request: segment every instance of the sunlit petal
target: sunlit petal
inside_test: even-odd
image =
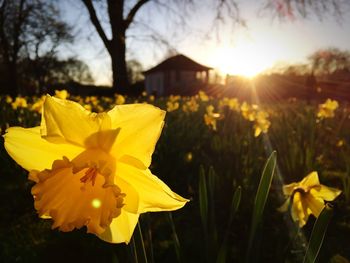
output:
[[[306,187],[311,187],[317,185],[319,185],[320,184],[317,172],[313,171],[304,178],[303,179],[300,183],[301,186]]]
[[[303,202],[305,202],[306,207],[311,210],[311,213],[316,217],[318,217],[323,209],[324,207],[324,201],[320,198],[315,198],[313,195],[309,194],[305,194]]]
[[[341,190],[323,185],[318,185],[320,186],[316,186],[311,189],[310,192],[313,196],[317,198],[321,198],[324,200],[328,201],[332,201],[338,196],[341,194]]]
[[[29,128],[13,127],[8,129],[6,134],[4,135],[5,141],[5,147],[10,156],[20,165],[27,170],[37,170],[39,171],[50,168],[54,160],[61,159],[64,155],[69,159],[73,158],[85,149],[69,144],[53,144],[41,138],[40,133],[40,127]]]
[[[139,214],[130,213],[122,209],[120,215],[116,218],[114,218],[112,222],[106,230],[106,231],[101,234],[98,235],[101,239],[107,242],[114,243],[122,243],[124,242],[128,244],[130,240],[138,220],[139,216]]]
[[[86,110],[79,104],[75,102],[67,100],[63,100],[48,96],[47,95],[44,105],[43,117],[41,124],[41,133],[44,138],[51,142],[59,143],[66,142],[82,146],[84,146],[84,142],[90,135],[99,131],[105,125],[104,129],[110,128],[110,120],[108,114],[98,114],[92,113]]]
[[[153,211],[169,211],[173,210],[178,209],[184,206],[188,200],[183,198],[175,193],[165,184],[161,180],[155,176],[148,170],[141,170],[129,165],[122,163],[118,163],[117,167],[117,176],[122,178],[136,189],[138,189],[139,197],[139,213]]]
[[[283,187],[283,191],[284,195],[289,196],[291,196],[293,193],[296,187],[298,187],[299,184],[297,183],[290,183],[292,184],[284,185]]]
[[[158,139],[161,133],[164,123],[165,112],[151,105],[145,104],[132,104],[128,105],[119,105],[107,113],[111,117],[112,125],[112,129],[121,128],[120,132],[117,137],[116,142],[111,151],[111,154],[115,155],[118,159],[125,155],[133,156],[141,161],[147,168],[151,162],[151,157]]]
[[[303,227],[306,223],[311,213],[311,211],[308,211],[303,202],[301,193],[297,192],[296,192],[293,197],[291,213],[293,220],[299,224],[299,227]]]

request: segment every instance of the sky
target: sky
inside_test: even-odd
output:
[[[181,21],[173,17],[168,17],[168,13],[157,8],[151,3],[144,6],[136,16],[136,21],[128,32],[127,47],[127,59],[135,59],[140,62],[145,70],[156,65],[169,55],[168,47],[159,42],[150,41],[151,36],[160,35],[166,39],[172,48],[181,53],[204,65],[218,69],[222,74],[238,74],[250,76],[273,67],[288,64],[306,63],[308,56],[317,50],[329,47],[336,47],[343,50],[350,50],[350,11],[346,14],[341,22],[330,16],[324,17],[322,21],[312,16],[307,19],[297,18],[288,18],[283,21],[273,18],[268,14],[261,15],[261,6],[255,0],[238,1],[241,16],[246,22],[246,28],[228,21],[218,29],[212,27],[212,21],[215,14],[211,10],[216,9],[209,4],[210,0],[201,0],[208,3],[197,7],[195,12],[187,11],[186,25],[181,25]],[[74,29],[74,34],[78,37],[73,46],[67,46],[61,50],[62,56],[76,56],[88,64],[97,85],[109,85],[111,81],[110,59],[99,37],[89,20],[87,12],[79,1],[65,0],[60,3],[62,18],[72,25]],[[107,20],[100,7],[100,16]]]

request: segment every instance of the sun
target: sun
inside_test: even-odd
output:
[[[273,63],[269,57],[269,52],[265,52],[252,44],[243,44],[232,47],[222,47],[215,50],[213,58],[213,65],[223,74],[235,75],[239,75],[247,77],[253,77],[257,75],[267,69],[271,67]]]

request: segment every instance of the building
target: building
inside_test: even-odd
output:
[[[207,87],[209,80],[209,72],[212,68],[200,64],[183,55],[180,54],[167,59],[156,66],[144,72],[145,78],[145,87],[148,94],[153,94],[158,96],[179,95],[195,95],[200,89],[204,89]]]

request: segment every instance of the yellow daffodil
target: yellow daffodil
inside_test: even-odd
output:
[[[286,211],[291,205],[291,211],[292,219],[299,224],[299,227],[303,227],[306,223],[311,213],[317,218],[325,206],[325,201],[333,201],[336,197],[340,195],[341,191],[335,188],[328,187],[324,185],[320,184],[317,172],[312,172],[299,182],[286,185],[283,186],[283,193],[288,198],[284,205],[278,210],[282,211]]]
[[[268,130],[271,124],[272,123],[268,120],[269,114],[267,111],[259,110],[259,106],[254,104],[252,105],[247,104],[249,103],[243,102],[240,108],[243,118],[244,118],[249,121],[254,122],[254,136],[257,137],[262,133],[267,133]]]
[[[34,205],[40,217],[52,219],[53,223],[52,227],[64,231],[70,231],[76,228],[87,227],[87,231],[96,235],[106,241],[114,243],[129,242],[140,214],[149,211],[166,211],[178,209],[184,206],[187,200],[172,192],[170,188],[148,170],[155,145],[163,128],[165,112],[151,105],[135,104],[117,106],[108,112],[98,114],[89,112],[77,103],[67,100],[63,100],[47,96],[43,106],[41,126],[32,128],[13,127],[8,129],[5,135],[5,147],[10,156],[25,169],[29,172],[29,179],[36,183],[31,190],[34,198]]]
[[[341,140],[338,140],[337,144],[335,145],[340,148],[340,147],[344,146],[345,143],[343,139],[339,139]]]
[[[184,113],[185,112],[197,112],[199,107],[199,105],[194,97],[193,96],[190,100],[186,101],[182,108],[183,108]]]
[[[260,111],[256,113],[255,121],[254,126],[255,133],[254,131],[254,136],[257,137],[262,133],[267,133],[271,123],[268,119],[269,115],[266,111]]]
[[[319,105],[318,114],[317,112],[317,117],[321,119],[328,118],[333,118],[334,116],[334,112],[339,106],[338,102],[335,100],[327,99],[325,103]]]
[[[170,101],[169,101],[166,103],[167,107],[167,111],[170,112],[177,110],[179,107],[179,102],[175,101],[176,102]]]
[[[22,97],[16,97],[15,101],[11,103],[12,108],[15,110],[20,107],[21,108],[27,108],[28,106],[26,98]]]
[[[42,113],[42,108],[45,100],[45,96],[43,96],[37,99],[36,100],[31,106],[31,110],[34,111],[39,112],[37,113]]]
[[[209,101],[209,98],[207,94],[203,91],[199,91],[198,94],[199,97],[201,101],[205,102]]]
[[[258,106],[254,104],[252,105],[247,104],[249,103],[243,102],[240,109],[243,117],[248,120],[250,121],[254,121],[256,117],[257,109],[258,111]]]
[[[176,102],[176,101],[180,100],[181,97],[178,95],[170,95],[168,100],[172,102]]]
[[[84,106],[83,106],[85,110],[90,111],[92,111],[92,106],[89,104],[84,104]]]
[[[220,119],[220,114],[214,112],[214,106],[210,105],[206,107],[206,113],[204,115],[204,121],[207,126],[212,127],[212,128],[215,132],[217,130],[216,121],[219,117]]]
[[[239,102],[237,98],[232,98],[230,99],[225,97],[221,101],[220,99],[219,105],[220,107],[227,106],[228,106],[230,110],[238,112],[240,111],[240,106]]]
[[[116,94],[116,100],[115,101],[117,105],[121,105],[125,103],[125,97],[122,95],[118,94],[117,96]]]
[[[13,100],[11,96],[7,95],[5,101],[6,99],[6,103],[11,104]]]
[[[191,162],[193,158],[193,156],[192,152],[187,152],[185,155],[185,161],[187,162]]]
[[[68,98],[70,94],[69,94],[67,90],[63,89],[64,90],[55,90],[55,97],[60,98],[58,99],[63,99],[63,100]]]
[[[155,100],[155,96],[154,95],[150,95],[149,97],[149,101],[152,102],[156,101]]]

